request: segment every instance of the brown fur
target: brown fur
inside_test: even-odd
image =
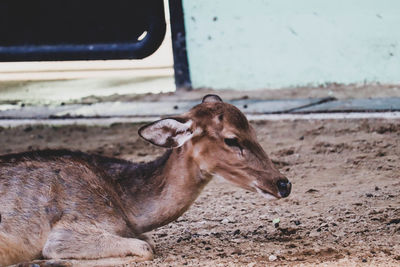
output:
[[[165,142],[175,142],[182,132],[189,132],[194,135],[180,147],[168,150],[163,156],[152,162],[140,164],[118,159],[64,150],[49,150],[0,156],[0,266],[42,258],[58,260],[68,259],[75,264],[88,266],[101,259],[113,265],[149,259],[153,258],[151,242],[142,234],[173,221],[187,210],[213,176],[219,175],[246,189],[255,191],[254,182],[260,190],[280,198],[275,181],[285,178],[276,170],[256,139],[254,131],[243,114],[231,105],[220,102],[218,98],[213,98],[195,107],[186,114],[174,119],[179,123],[192,122],[188,130],[161,129],[168,138],[164,138]],[[226,145],[223,138],[235,136],[240,144],[240,150]],[[79,263],[75,260],[88,260]]]

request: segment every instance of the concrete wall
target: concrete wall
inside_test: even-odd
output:
[[[400,0],[394,0],[232,0],[183,0],[184,16],[187,38],[188,57],[193,88],[208,87],[219,89],[228,88],[246,90],[265,88],[277,88],[293,86],[316,85],[332,82],[348,84],[369,82],[392,83],[400,83]]]

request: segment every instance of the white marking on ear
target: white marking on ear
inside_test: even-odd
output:
[[[194,136],[200,135],[203,131],[202,129],[198,127],[198,128],[195,129],[193,133],[193,137]]]
[[[183,134],[179,134],[172,138],[178,143],[178,147],[182,146],[185,142],[192,138],[193,134],[193,132],[189,131],[190,127],[191,126],[193,122],[190,120],[180,126],[180,130],[184,131]]]
[[[139,135],[148,141],[156,145],[170,148],[177,147],[181,146],[193,136],[193,134],[190,128],[194,121],[189,120],[185,123],[182,123],[172,118],[167,118],[154,122],[139,129]]]

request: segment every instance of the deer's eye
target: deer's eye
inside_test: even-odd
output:
[[[224,140],[225,144],[231,147],[235,147],[241,149],[240,145],[237,138],[225,138]]]

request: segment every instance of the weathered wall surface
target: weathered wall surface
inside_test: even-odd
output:
[[[332,82],[349,84],[369,82],[392,83],[400,83],[400,0],[338,0],[334,1],[320,0],[217,0],[203,0],[199,1],[183,0],[189,64],[193,88],[208,87],[216,89],[228,88],[246,90],[265,88],[278,88],[292,86],[317,85]]]

